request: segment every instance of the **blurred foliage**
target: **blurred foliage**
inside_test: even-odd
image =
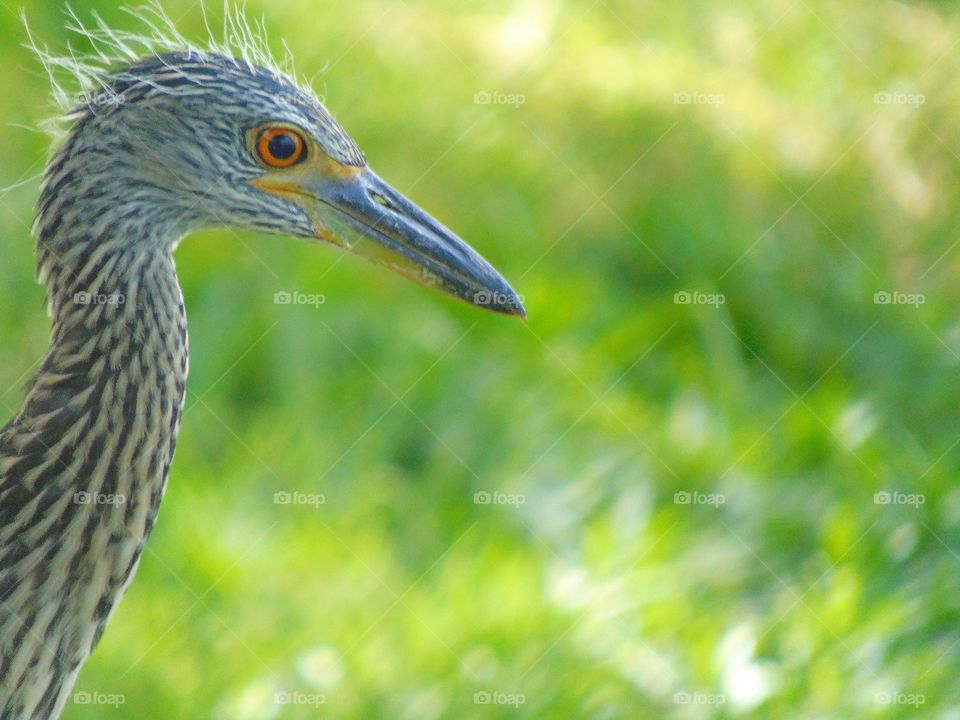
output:
[[[191,320],[192,360],[188,407],[165,504],[136,578],[75,689],[123,696],[120,706],[71,704],[64,718],[745,718],[960,717],[960,415],[960,247],[960,169],[955,62],[960,19],[953,3],[872,1],[489,0],[481,3],[277,0],[250,4],[356,138],[378,172],[472,242],[526,295],[528,323],[485,315],[323,247],[225,230],[189,237],[176,253]],[[1,7],[4,141],[1,145],[0,401],[10,417],[48,341],[40,288],[34,284],[28,224],[49,142],[33,129],[49,109],[44,80],[15,15]],[[55,49],[68,45],[62,7],[25,1],[32,32]],[[187,36],[202,38],[203,14],[191,0],[166,5]],[[81,18],[96,8],[112,25],[135,30],[138,22],[106,2],[73,2]],[[320,307],[274,305],[278,290],[324,294]],[[282,492],[322,496],[323,504],[276,504]],[[923,304],[902,304],[894,293],[922,294]]]

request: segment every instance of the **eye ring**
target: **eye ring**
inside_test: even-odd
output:
[[[289,167],[304,159],[306,155],[306,144],[302,135],[293,129],[280,127],[261,129],[254,144],[257,154],[261,161],[271,168],[284,168]]]

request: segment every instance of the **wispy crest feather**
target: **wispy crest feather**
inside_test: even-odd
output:
[[[189,53],[201,58],[216,55],[231,58],[237,65],[258,66],[296,82],[292,55],[284,43],[283,57],[278,60],[271,50],[264,18],[250,19],[243,7],[224,2],[222,26],[218,32],[214,31],[206,7],[200,3],[207,35],[202,44],[193,43],[182,34],[158,0],[152,0],[147,5],[120,8],[142,25],[141,33],[111,28],[95,10],[91,12],[92,22],[85,23],[71,7],[66,8],[67,29],[84,39],[91,49],[80,54],[68,41],[66,53],[57,53],[37,41],[29,27],[25,12],[21,10],[21,17],[29,39],[25,44],[38,58],[49,80],[54,108],[54,117],[41,124],[56,140],[60,140],[72,120],[95,97],[108,101],[114,97],[109,82],[124,66],[149,57],[170,53]]]

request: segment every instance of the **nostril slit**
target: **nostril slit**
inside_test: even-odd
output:
[[[379,193],[374,191],[370,191],[370,195],[374,201],[383,206],[391,210],[396,211],[395,206],[385,197]]]

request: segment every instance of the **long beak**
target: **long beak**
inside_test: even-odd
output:
[[[525,317],[525,311],[518,295],[498,272],[464,241],[385,182],[367,167],[353,172],[313,179],[301,190],[319,204],[310,212],[318,226],[318,236],[354,253],[391,268],[424,285],[435,287],[477,306],[501,313]]]

